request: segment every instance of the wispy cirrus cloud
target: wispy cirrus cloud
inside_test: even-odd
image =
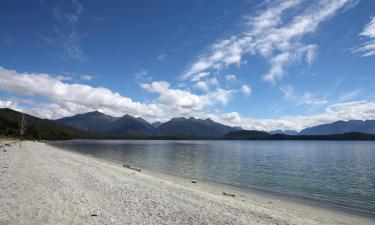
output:
[[[258,55],[266,59],[270,66],[269,71],[262,76],[264,80],[274,83],[283,78],[286,74],[286,69],[295,63],[300,61],[304,61],[311,64],[314,59],[317,45],[313,44],[304,43],[303,38],[307,35],[316,32],[320,24],[324,22],[346,7],[353,7],[355,4],[350,0],[315,1],[295,0],[289,1],[279,1],[270,3],[265,9],[259,11],[253,16],[248,16],[246,29],[242,33],[217,42],[201,53],[197,60],[186,69],[181,78],[186,79],[198,73],[211,70],[221,70],[231,65],[240,65],[244,57],[250,55]]]
[[[325,105],[329,103],[328,100],[324,99],[321,99],[314,97],[313,93],[307,92],[301,94],[295,93],[293,86],[287,85],[286,86],[280,87],[280,89],[284,96],[283,95],[284,100],[292,102],[296,104],[297,105],[313,105],[318,106]]]
[[[14,38],[7,36],[8,37],[4,37],[2,41],[7,44],[14,42]]]
[[[87,61],[87,57],[82,49],[81,44],[82,40],[86,35],[82,34],[78,31],[78,27],[80,22],[81,17],[84,11],[83,5],[77,0],[68,0],[66,1],[61,1],[51,6],[42,2],[41,3],[42,5],[52,11],[52,15],[55,22],[52,30],[47,34],[43,33],[39,33],[35,34],[36,37],[45,43],[51,45],[58,46],[63,49],[64,57],[81,62]]]
[[[90,75],[84,74],[86,75],[81,75],[80,79],[86,81],[90,81],[94,78]]]
[[[359,53],[362,57],[373,56],[375,55],[375,16],[373,17],[372,17],[369,23],[365,25],[364,29],[363,30],[359,35],[368,39],[370,39],[369,40],[365,42],[358,48],[354,49],[353,53]]]

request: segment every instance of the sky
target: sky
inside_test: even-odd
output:
[[[271,130],[300,130],[307,127],[339,120],[365,119],[375,119],[375,1],[371,0],[282,0],[240,0],[234,1],[194,0],[184,1],[162,0],[158,1],[72,0],[2,0],[0,4],[0,95],[0,108],[8,107],[43,118],[54,119],[97,110],[112,116],[120,116],[127,114],[143,118],[150,122],[164,122],[174,117],[210,118],[221,123],[246,129]]]

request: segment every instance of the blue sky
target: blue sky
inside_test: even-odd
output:
[[[82,1],[78,0],[56,1],[1,1],[0,6],[0,78],[0,107],[9,107],[45,118],[57,118],[95,110],[116,116],[127,114],[143,117],[151,122],[164,121],[177,116],[205,118],[209,117],[219,122],[251,129],[273,130],[278,129],[301,129],[305,127],[337,120],[362,119],[375,119],[375,2],[371,0],[293,1],[174,1],[170,0],[156,1]]]

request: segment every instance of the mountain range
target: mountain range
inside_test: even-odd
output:
[[[275,131],[267,133],[263,131],[249,130],[244,130],[238,127],[227,126],[216,122],[210,119],[183,118],[185,117],[174,118],[164,123],[157,122],[152,124],[141,118],[128,115],[117,117],[110,116],[97,111],[95,111],[54,120],[42,119],[25,114],[28,122],[26,138],[33,139],[74,139],[78,138],[91,139],[117,139],[134,138],[157,139],[220,139],[243,140],[352,140],[373,140],[375,136],[375,120],[359,121],[361,120],[341,121],[317,126],[305,129],[298,133],[294,131]],[[19,132],[18,125],[21,113],[11,109],[0,109],[0,136],[4,136],[17,137]]]
[[[322,135],[297,135],[275,134],[271,134],[266,132],[253,130],[242,130],[240,131],[233,131],[228,133],[222,137],[222,139],[229,140],[338,140],[336,141],[343,140],[358,140],[375,141],[375,135],[371,134],[356,132],[352,132],[336,134]]]
[[[67,117],[55,120],[55,122],[87,131],[104,133],[112,135],[123,136],[146,136],[183,137],[217,138],[222,136],[228,132],[240,129],[238,128],[228,126],[212,121],[214,120],[208,119],[184,118],[185,117],[174,118],[164,123],[157,122],[152,124],[149,123],[145,120],[139,117],[137,118],[129,115],[125,115],[121,117],[113,117],[97,111],[76,115],[71,117]]]
[[[375,120],[351,120],[347,121],[337,121],[332,123],[324,124],[319,125],[303,129],[300,132],[292,130],[276,130],[268,132],[271,134],[275,134],[298,135],[326,135],[339,134],[351,132],[357,132],[362,133],[375,134]]]
[[[375,120],[350,120],[348,121],[338,121],[328,124],[324,124],[304,129],[298,134],[302,135],[322,135],[339,134],[351,132],[359,132],[364,133],[375,134]]]

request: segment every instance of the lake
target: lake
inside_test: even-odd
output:
[[[65,141],[49,142],[49,144],[96,157],[155,171],[231,185],[247,189],[255,189],[312,201],[328,206],[368,215],[375,216],[375,142],[355,141],[190,141],[156,140],[75,140],[73,141]]]

